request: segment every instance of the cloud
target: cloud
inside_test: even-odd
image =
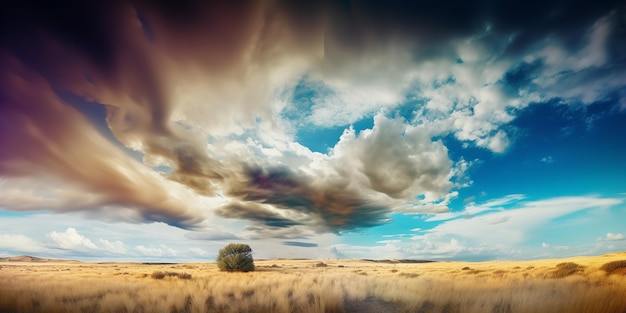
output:
[[[294,241],[283,241],[282,244],[287,246],[302,247],[309,248],[314,247],[318,247],[319,245],[315,243],[302,242]]]
[[[70,227],[64,232],[58,232],[54,231],[46,234],[46,238],[50,243],[51,247],[67,250],[88,251],[100,250],[91,240],[80,234],[79,234],[75,228]]]
[[[235,202],[221,208],[218,208],[215,212],[219,217],[245,219],[261,223],[262,224],[273,227],[287,227],[302,224],[296,220],[298,219],[297,212],[293,212],[293,210],[289,210],[287,206],[282,210],[277,210],[271,205],[258,204],[253,202]],[[284,216],[288,214],[293,213],[294,217]],[[302,218],[307,218],[307,215],[301,214]],[[270,191],[274,188],[270,188],[268,190]]]
[[[376,241],[376,243],[387,244],[393,244],[402,242],[402,240],[396,239],[392,240],[384,240]]]
[[[260,240],[272,238],[279,239],[309,239],[315,233],[308,228],[301,226],[280,227],[264,226],[246,226],[242,234],[242,237],[251,240]]]
[[[110,241],[104,239],[100,239],[99,241],[101,245],[102,249],[112,253],[119,254],[126,254],[127,250],[123,242],[119,241],[110,242]]]
[[[76,3],[72,10],[51,10],[45,5],[2,4],[0,15],[6,35],[1,39],[0,108],[0,141],[5,149],[0,150],[0,206],[15,211],[51,210],[57,212],[80,211],[93,218],[140,223],[159,221],[182,228],[199,229],[216,216],[249,222],[244,232],[251,238],[307,236],[312,233],[347,231],[384,224],[392,212],[415,213],[448,211],[447,205],[470,180],[464,174],[469,162],[452,160],[442,139],[449,135],[466,144],[504,154],[515,141],[517,131],[508,124],[529,104],[555,99],[570,106],[587,105],[612,97],[626,82],[621,56],[624,46],[613,4],[601,2],[584,5],[558,2],[540,3],[546,10],[537,11],[538,3],[527,3],[519,8],[483,2],[450,4],[392,3],[365,2],[345,7],[334,3],[281,2],[154,4],[147,1],[121,2],[97,4]],[[298,128],[322,129],[333,126],[346,128],[338,143],[326,154],[313,153],[296,141]],[[349,125],[373,117],[374,127],[359,132]],[[231,235],[206,231],[205,238],[230,239]],[[409,105],[411,116],[396,115],[401,105]],[[491,222],[511,223],[500,216]],[[296,95],[299,87],[307,92]]]
[[[150,257],[173,256],[177,256],[178,252],[177,251],[162,244],[158,246],[151,246],[147,247],[143,245],[139,245],[135,247],[135,250],[141,254],[141,255]]]
[[[624,240],[625,237],[624,236],[622,233],[607,233],[605,240],[612,241],[619,241]]]
[[[470,219],[456,219],[443,223],[428,231],[430,233],[437,233],[454,234],[475,239],[480,242],[518,242],[524,239],[525,235],[533,228],[552,219],[586,209],[610,207],[623,202],[619,199],[590,197],[563,197],[543,200],[524,202],[510,209],[493,211]],[[498,220],[504,217],[508,217],[505,222],[495,224],[490,222],[494,219]]]
[[[104,137],[77,111],[60,99],[44,76],[31,70],[17,59],[3,53],[2,60],[7,70],[2,77],[3,96],[8,104],[1,109],[7,121],[2,125],[12,131],[2,132],[1,141],[12,149],[5,149],[0,155],[0,167],[3,173],[2,184],[8,188],[0,199],[2,206],[20,211],[45,210],[69,211],[106,208],[107,214],[114,216],[119,210],[121,219],[138,221],[153,220],[165,220],[178,225],[190,224],[203,218],[183,204],[181,199],[192,196],[187,190],[165,180],[155,172],[130,157]],[[123,209],[132,208],[132,215]]]
[[[352,259],[368,259],[372,257],[372,255],[380,256],[384,256],[385,259],[398,259],[405,258],[407,255],[406,250],[394,244],[389,244],[373,246],[366,246],[343,244],[336,244],[329,247],[327,253],[329,258]],[[324,254],[322,257],[326,257]]]
[[[240,237],[232,233],[226,231],[215,229],[207,228],[203,228],[200,230],[193,231],[185,234],[185,238],[197,240],[208,240],[212,241],[231,240],[235,240],[240,239]]]
[[[357,135],[354,129],[350,129],[344,132],[336,146],[332,150],[330,157],[337,174],[350,175],[353,180],[373,190],[397,199],[407,199],[417,194],[425,194],[428,199],[441,199],[452,187],[450,180],[453,165],[447,154],[447,148],[439,141],[432,141],[428,130],[421,127],[410,127],[397,120],[389,119],[378,113],[374,119],[374,125],[372,129],[363,130]]]
[[[29,237],[23,235],[17,234],[0,234],[0,250],[16,253],[38,253],[45,252],[48,250],[38,242],[35,241]]]
[[[189,250],[194,254],[198,256],[205,257],[209,256],[210,254],[210,253],[200,248],[190,248]]]
[[[544,157],[540,160],[541,162],[549,164],[554,163],[554,160],[552,156],[548,156]]]
[[[475,202],[471,202],[465,206],[464,210],[456,212],[450,212],[429,216],[425,221],[431,222],[438,221],[442,221],[454,219],[461,217],[470,218],[490,212],[495,212],[499,211],[502,212],[505,208],[516,204],[521,200],[525,199],[527,196],[520,194],[511,194],[497,199],[493,199],[481,204],[476,204]],[[493,216],[489,219],[490,223],[498,224],[498,221],[503,222],[507,220],[510,217],[504,214],[494,218]]]
[[[512,199],[523,199],[522,195],[513,195],[488,202],[479,209],[481,214],[472,216],[468,218],[462,213],[446,218],[439,224],[430,229],[424,230],[422,235],[412,237],[423,254],[431,253],[435,255],[454,255],[454,253],[463,253],[463,257],[493,255],[516,255],[518,251],[512,251],[511,247],[515,247],[526,243],[535,230],[555,219],[561,217],[584,210],[612,207],[623,202],[622,199],[594,197],[561,197],[542,200],[521,202]],[[544,242],[541,247],[562,250],[569,249],[568,245],[554,246]],[[508,204],[507,209],[497,209],[501,204]],[[452,244],[452,239],[456,240],[458,244]],[[461,247],[469,247],[464,252]]]
[[[568,250],[570,249],[570,247],[565,245],[557,246],[553,246],[544,242],[541,246],[542,246],[543,249],[551,249],[559,251]]]

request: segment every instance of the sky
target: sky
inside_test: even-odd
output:
[[[214,260],[219,249],[231,242],[249,243],[256,258],[486,260],[555,258],[626,251],[626,6],[618,1],[424,1],[175,1],[26,1],[3,1],[0,13],[0,257],[18,255],[97,261],[185,262]]]

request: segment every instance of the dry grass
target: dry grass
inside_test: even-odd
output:
[[[614,261],[606,263],[600,267],[603,270],[609,274],[619,274],[626,275],[626,260],[617,260],[619,261]]]
[[[556,270],[555,270],[550,274],[552,274],[552,278],[563,278],[577,273],[581,273],[584,269],[584,266],[582,266],[576,263],[572,262],[563,262],[556,265]]]
[[[168,272],[156,271],[152,273],[151,277],[155,279],[163,279],[166,277],[177,277],[181,279],[191,279],[191,274],[186,273],[170,272]]]
[[[626,253],[605,256],[520,262],[442,262],[419,264],[391,264],[360,261],[323,261],[327,266],[315,266],[319,261],[274,260],[256,261],[257,271],[248,273],[221,273],[214,263],[174,264],[153,265],[126,263],[95,264],[91,263],[26,263],[12,262],[2,263],[0,271],[0,312],[103,312],[130,313],[153,312],[179,313],[206,312],[373,312],[418,312],[422,313],[483,312],[586,312],[591,313],[626,312],[626,277],[623,272]]]

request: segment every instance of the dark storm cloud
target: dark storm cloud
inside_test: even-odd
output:
[[[50,88],[45,79],[11,56],[5,53],[0,55],[3,71],[0,77],[1,124],[0,141],[2,148],[0,152],[0,172],[4,178],[12,178],[20,189],[14,190],[5,185],[1,206],[22,211],[47,209],[67,211],[101,208],[100,212],[105,213],[114,207],[133,208],[129,211],[119,210],[120,218],[133,221],[161,220],[180,225],[190,225],[200,221],[200,216],[184,207],[172,196],[172,192],[156,173],[148,170],[130,158],[99,134],[78,111],[62,102]],[[36,176],[34,183],[43,189],[30,193],[23,182]]]
[[[515,1],[511,2],[495,1],[337,1],[326,5],[329,16],[327,42],[341,48],[337,51],[341,56],[341,50],[347,50],[358,55],[365,47],[376,48],[383,44],[389,44],[388,40],[399,39],[412,47],[417,58],[428,58],[447,53],[447,42],[452,39],[458,39],[484,32],[488,28],[490,32],[510,38],[504,47],[502,38],[492,37],[491,48],[505,47],[504,55],[516,55],[527,52],[537,41],[555,39],[562,41],[570,49],[578,49],[583,43],[581,34],[597,20],[613,11],[619,12],[623,24],[625,7],[615,0],[590,2],[574,1]],[[612,41],[611,46],[624,46],[624,43]],[[615,36],[624,36],[624,30]]]
[[[288,239],[292,240],[297,239],[305,240],[311,237],[313,233],[304,227],[300,226],[284,227],[258,226],[246,226],[244,229],[244,233],[243,237],[250,240],[256,240],[272,238],[277,239]]]
[[[316,186],[314,181],[309,176],[303,174],[299,175],[285,167],[275,168],[249,168],[244,171],[246,177],[236,184],[231,184],[229,195],[242,200],[242,202],[233,203],[217,210],[215,213],[223,217],[247,219],[265,225],[275,227],[288,227],[298,225],[306,225],[320,232],[331,231],[336,232],[380,225],[388,221],[389,208],[382,205],[377,205],[357,192],[340,185],[329,185]]]
[[[282,244],[286,246],[303,247],[310,248],[314,247],[318,247],[319,245],[315,243],[302,242],[294,241],[283,241]]]
[[[288,218],[281,216],[281,212],[277,210],[273,210],[255,202],[235,202],[237,203],[232,203],[220,208],[216,209],[215,214],[222,217],[229,218],[244,219],[263,224],[272,227],[287,227],[302,224]]]
[[[459,56],[449,43],[489,32],[474,39],[494,51],[493,59],[521,56],[535,49],[538,42],[554,41],[569,51],[586,46],[589,29],[602,18],[616,30],[607,34],[608,55],[592,58],[584,75],[564,79],[564,90],[553,87],[550,92],[561,95],[583,84],[583,78],[608,77],[602,84],[618,88],[623,85],[621,74],[624,56],[624,6],[612,0],[581,3],[564,1],[506,3],[495,1],[468,2],[464,1],[282,1],[102,1],[5,1],[0,4],[0,57],[3,71],[0,75],[0,175],[14,187],[4,193],[0,206],[15,210],[84,210],[105,215],[113,211],[132,221],[164,221],[175,226],[192,227],[204,219],[213,208],[218,216],[253,221],[248,231],[256,231],[258,236],[301,236],[303,226],[319,232],[348,230],[384,224],[393,208],[371,194],[399,201],[423,193],[444,194],[450,189],[451,163],[442,144],[414,134],[406,137],[416,142],[394,141],[383,136],[394,127],[386,126],[350,147],[334,164],[334,174],[321,178],[297,169],[267,165],[248,160],[217,158],[207,147],[206,136],[225,137],[258,127],[259,121],[270,121],[282,108],[269,96],[292,86],[306,73],[333,80],[373,80],[372,87],[382,81],[395,86],[395,71],[406,71],[403,62],[379,76],[377,70],[390,68],[386,62],[370,62],[391,58],[388,51],[409,51],[411,63],[444,56],[455,61]],[[89,103],[100,104],[106,109],[106,123],[117,142],[144,155],[144,164],[134,161],[89,122],[62,94],[70,94]],[[546,58],[517,64],[501,80],[515,92],[533,85],[533,78],[548,68]],[[208,204],[194,200],[196,196],[231,196],[230,203]],[[159,175],[145,165],[171,167],[167,175]],[[49,202],[38,188],[45,188],[56,196]],[[598,93],[576,95],[594,100]],[[478,140],[469,128],[467,140]],[[54,188],[59,181],[64,188]],[[33,192],[23,192],[27,185]]]

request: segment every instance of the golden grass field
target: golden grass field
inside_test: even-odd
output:
[[[128,263],[34,262],[0,262],[0,312],[114,312],[118,313],[167,312],[434,312],[461,313],[562,312],[626,313],[626,252],[601,256],[548,260],[505,262],[475,262],[389,263],[349,260],[323,260],[325,266],[316,266],[321,261],[276,259],[255,261],[258,270],[247,273],[228,273],[219,271],[215,263],[148,264]],[[159,272],[170,273],[161,279],[154,278]]]

